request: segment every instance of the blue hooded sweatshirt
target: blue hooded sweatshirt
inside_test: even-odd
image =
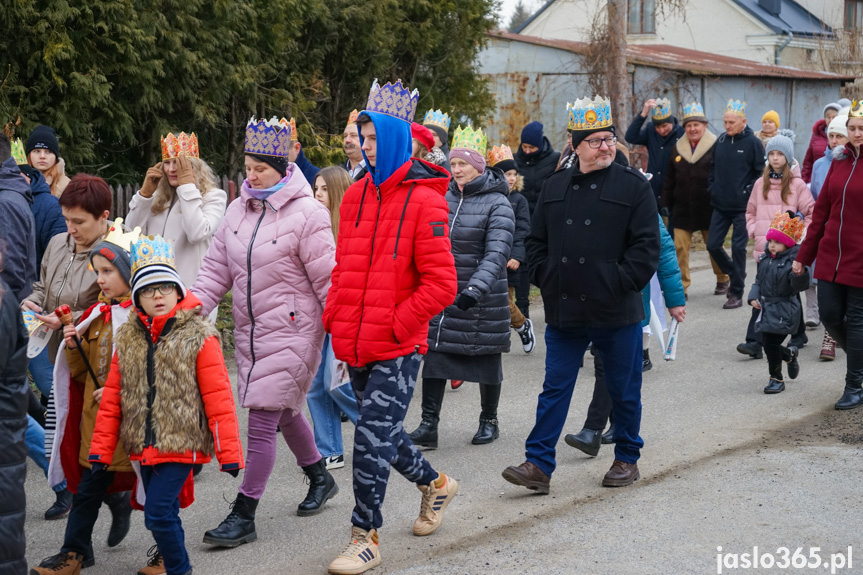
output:
[[[399,168],[410,159],[412,150],[411,126],[409,122],[379,112],[361,111],[360,118],[364,115],[370,118],[375,127],[377,142],[376,159],[373,168],[363,150],[363,157],[372,174],[375,185],[379,187]],[[360,125],[360,144],[363,145],[364,141]]]
[[[36,263],[37,274],[41,267],[41,261],[50,240],[56,235],[68,231],[58,199],[51,194],[50,187],[39,170],[28,170],[31,183],[30,187],[33,198],[31,208],[35,221]]]

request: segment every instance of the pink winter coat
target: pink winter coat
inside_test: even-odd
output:
[[[799,165],[795,163],[792,169],[792,178],[790,184],[791,192],[787,199],[787,203],[783,203],[781,199],[781,179],[770,179],[770,188],[766,201],[763,195],[763,188],[764,178],[760,177],[755,181],[747,207],[746,216],[746,223],[749,237],[755,239],[755,246],[753,255],[757,261],[766,248],[766,234],[776,213],[782,211],[792,211],[803,215],[805,227],[811,222],[815,201],[808,187],[800,176]]]
[[[311,188],[295,164],[289,164],[285,185],[262,202],[251,197],[246,181],[242,187],[240,196],[231,203],[203,261],[198,278],[190,290],[202,300],[205,315],[214,308],[228,291],[232,289],[236,363],[238,372],[238,398],[244,408],[272,410],[289,409],[296,413],[304,407],[307,392],[320,364],[324,331],[321,319],[335,261],[335,248],[329,211],[313,197]]]

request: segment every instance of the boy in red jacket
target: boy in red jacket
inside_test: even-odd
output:
[[[190,575],[192,571],[178,509],[191,503],[190,491],[183,490],[191,481],[193,464],[208,462],[215,452],[223,470],[235,477],[244,465],[232,390],[216,330],[212,324],[199,315],[201,304],[195,296],[187,292],[175,269],[173,248],[162,237],[144,237],[133,245],[131,254],[132,296],[138,315],[119,328],[115,335],[116,352],[102,397],[89,457],[93,476],[103,473],[111,463],[118,439],[123,442],[131,461],[137,462],[145,496],[144,508],[145,524],[155,538],[167,575]]]
[[[403,426],[422,356],[427,351],[428,321],[455,300],[457,288],[456,272],[450,248],[446,194],[449,176],[445,169],[411,157],[411,125],[418,98],[417,90],[410,94],[399,82],[381,87],[374,81],[366,109],[358,117],[362,150],[369,173],[346,190],[342,203],[335,266],[323,319],[325,328],[331,335],[336,358],[348,362],[351,381],[360,408],[354,442],[353,475],[356,506],[353,511],[351,543],[328,567],[331,574],[358,574],[381,564],[377,530],[383,525],[381,510],[391,465],[422,491],[421,511],[412,529],[415,536],[429,535],[440,527],[444,510],[459,489],[456,480],[434,470],[412,443]]]

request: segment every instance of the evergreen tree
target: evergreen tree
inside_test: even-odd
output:
[[[510,19],[508,27],[508,31],[515,32],[530,18],[532,14],[526,7],[523,0],[518,0]]]

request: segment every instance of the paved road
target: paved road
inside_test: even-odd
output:
[[[430,574],[488,574],[579,573],[597,575],[717,573],[717,546],[725,553],[764,553],[785,546],[809,556],[809,547],[819,547],[823,559],[852,547],[853,566],[835,573],[863,573],[863,541],[859,532],[862,476],[860,411],[836,412],[831,408],[843,388],[844,362],[818,363],[821,329],[809,332],[811,344],[801,352],[801,376],[777,397],[760,392],[768,379],[766,361],[749,360],[733,350],[744,335],[749,309],[722,311],[723,298],[712,295],[713,278],[703,252],[696,255],[688,312],[675,362],[654,361],[657,366],[645,375],[642,435],[646,444],[640,464],[642,479],[630,488],[606,489],[599,485],[614,456],[608,445],[592,459],[561,443],[550,496],[539,496],[505,482],[500,474],[505,466],[523,461],[524,440],[533,424],[537,395],[542,383],[545,348],[541,341],[532,355],[524,356],[514,337],[513,352],[504,357],[505,380],[500,409],[501,439],[488,446],[470,446],[479,415],[479,394],[475,384],[446,392],[439,450],[426,452],[433,465],[458,479],[461,487],[440,531],[426,539],[413,537],[410,530],[420,506],[417,489],[393,474],[384,509],[385,525],[381,532],[382,566],[371,573]],[[208,465],[196,485],[197,503],[181,513],[196,574],[208,575],[325,573],[327,564],[347,542],[352,501],[349,466],[334,473],[342,491],[318,517],[298,518],[294,510],[306,491],[302,476],[289,450],[282,443],[275,471],[257,513],[258,542],[232,550],[214,550],[200,543],[203,532],[222,521],[240,482]],[[37,469],[31,465],[28,476],[28,558],[32,562],[59,551],[66,521],[48,522],[40,517],[53,499]],[[108,521],[99,521],[94,537],[97,563],[86,575],[135,574],[152,542],[138,512],[127,540],[112,550],[105,545]],[[588,361],[577,386],[567,427],[571,433],[580,430],[592,389],[592,364]],[[828,568],[736,570],[724,567],[722,573],[830,573]],[[419,389],[405,424],[411,430],[419,421]],[[542,308],[535,305],[531,312],[540,335],[544,330]],[[353,434],[346,424],[344,434],[348,446]]]

